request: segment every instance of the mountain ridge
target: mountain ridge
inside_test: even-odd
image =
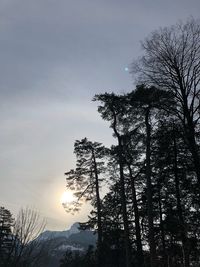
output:
[[[40,245],[41,247],[45,248],[42,265],[44,267],[58,267],[60,260],[68,249],[74,253],[76,252],[83,253],[87,250],[90,245],[96,247],[97,236],[95,232],[90,230],[80,230],[79,228],[80,224],[76,222],[68,230],[60,231],[53,231],[47,230],[40,234],[36,240]]]
[[[71,237],[69,236],[75,233],[79,233],[81,231],[79,230],[80,224],[77,222],[75,222],[75,223],[71,225],[71,226],[68,230],[60,231],[55,231],[47,230],[41,233],[37,238],[37,240],[41,241],[44,240],[56,238],[61,237],[67,237],[65,238]]]

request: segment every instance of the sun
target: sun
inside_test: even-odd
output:
[[[66,192],[63,192],[60,199],[61,203],[61,204],[65,204],[73,202],[75,199],[75,198],[72,192],[68,191],[64,191]]]

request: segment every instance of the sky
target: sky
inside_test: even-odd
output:
[[[75,166],[75,159],[73,153],[74,140],[86,137],[91,140],[101,142],[108,146],[113,143],[112,132],[108,124],[101,119],[97,111],[97,104],[91,101],[96,93],[112,92],[123,93],[134,89],[134,81],[127,69],[133,61],[142,54],[141,43],[153,30],[174,24],[180,20],[185,20],[189,17],[199,18],[200,0],[156,0],[152,1],[146,0],[0,0],[0,205],[10,209],[15,216],[20,208],[28,206],[37,210],[47,221],[47,229],[56,230],[64,230],[77,221],[86,221],[90,206],[86,205],[77,215],[67,214],[61,205],[60,198],[65,189],[65,180],[64,173]]]

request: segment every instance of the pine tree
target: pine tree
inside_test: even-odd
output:
[[[130,233],[128,217],[127,210],[127,203],[125,187],[124,165],[125,163],[123,155],[123,130],[121,129],[121,125],[120,121],[125,112],[125,108],[122,102],[122,97],[116,95],[112,93],[113,94],[104,93],[106,94],[97,95],[94,97],[94,101],[98,101],[102,104],[98,106],[98,110],[102,117],[104,119],[110,122],[110,126],[113,130],[114,135],[116,138],[118,143],[116,148],[119,168],[119,176],[120,192],[120,196],[122,208],[123,220],[125,237],[124,238],[125,242],[126,256],[126,267],[131,267],[132,265],[131,245],[130,238]]]
[[[76,141],[74,145],[74,152],[77,158],[76,169],[64,174],[66,175],[67,187],[76,190],[75,194],[78,199],[77,203],[79,206],[79,201],[83,198],[89,201],[92,201],[93,205],[95,205],[97,213],[97,227],[98,239],[97,244],[98,262],[98,266],[101,266],[102,234],[102,218],[101,211],[102,207],[100,193],[100,185],[102,181],[102,177],[100,177],[105,170],[104,166],[103,157],[105,160],[106,154],[107,156],[108,150],[101,143],[89,141],[86,137],[84,139]]]
[[[154,230],[154,221],[153,200],[152,177],[151,161],[152,145],[152,140],[151,142],[152,137],[153,125],[152,127],[153,122],[151,121],[156,120],[155,112],[161,112],[161,110],[166,111],[167,108],[166,105],[170,105],[172,101],[171,102],[170,94],[154,87],[145,87],[144,85],[140,85],[135,90],[128,94],[129,108],[130,115],[133,117],[137,116],[137,118],[140,117],[140,121],[143,123],[143,127],[145,132],[145,163],[146,173],[147,195],[148,218],[149,232],[149,240],[151,263],[151,267],[156,266],[156,246]]]
[[[8,265],[9,264],[8,259],[9,261],[12,255],[13,245],[13,241],[12,228],[14,223],[14,219],[10,211],[7,209],[3,207],[0,207],[0,266],[4,267]]]

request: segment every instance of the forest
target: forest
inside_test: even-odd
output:
[[[132,91],[121,94],[105,92],[94,96],[93,101],[97,104],[99,113],[102,118],[112,130],[114,143],[111,147],[107,147],[95,140],[90,140],[86,137],[74,142],[74,151],[76,158],[76,166],[65,173],[66,187],[74,193],[76,200],[70,205],[63,206],[67,212],[72,213],[77,212],[87,200],[92,206],[92,210],[88,216],[88,221],[80,224],[81,229],[94,229],[97,234],[97,244],[95,248],[89,247],[86,253],[81,254],[67,251],[60,263],[60,267],[196,267],[200,266],[200,156],[199,152],[200,138],[200,22],[190,17],[186,22],[181,22],[171,27],[162,28],[152,33],[142,42],[143,56],[131,64],[130,71],[137,84]],[[0,252],[6,252],[2,250],[3,238],[0,230]]]

